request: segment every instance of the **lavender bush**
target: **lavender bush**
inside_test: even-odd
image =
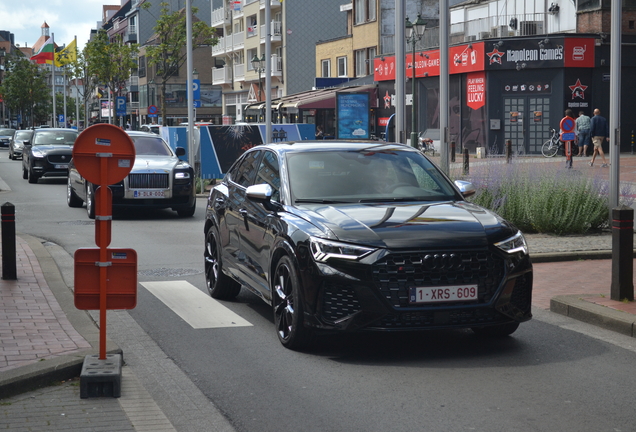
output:
[[[478,163],[470,167],[470,174],[465,176],[457,169],[450,174],[452,178],[471,181],[477,190],[477,194],[471,198],[472,202],[492,210],[514,224],[524,232],[552,233],[557,235],[585,233],[591,229],[600,229],[608,226],[609,204],[608,198],[609,186],[608,181],[597,177],[588,177],[575,170],[567,170],[554,164],[536,164],[526,163],[517,159],[510,164],[490,158],[482,163]],[[630,195],[629,186],[623,186],[621,192],[621,204],[631,205],[633,200]]]

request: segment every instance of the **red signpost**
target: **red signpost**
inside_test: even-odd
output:
[[[79,135],[74,145],[73,158],[80,174],[88,181],[99,186],[96,190],[95,241],[99,248],[83,248],[77,250],[74,257],[75,267],[75,306],[79,309],[87,310],[100,309],[100,360],[106,360],[106,309],[131,309],[135,307],[137,295],[137,255],[133,249],[108,249],[111,239],[112,205],[112,192],[108,186],[124,179],[132,169],[135,158],[134,144],[126,132],[118,127],[110,124],[98,124],[88,128]]]

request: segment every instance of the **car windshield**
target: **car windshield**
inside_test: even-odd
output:
[[[0,135],[3,136],[10,136],[14,135],[15,131],[15,129],[0,129]]]
[[[78,135],[77,132],[71,131],[57,131],[51,130],[49,131],[39,131],[34,135],[33,145],[73,145]]]
[[[168,156],[172,155],[172,151],[162,138],[158,137],[148,136],[131,136],[134,143],[136,154],[141,155],[151,155]]]
[[[384,147],[376,149],[371,147],[363,150],[347,151],[320,151],[289,153],[287,157],[289,180],[292,196],[295,203],[379,202],[387,201],[435,201],[460,199],[450,183],[430,161],[419,153],[400,149],[396,147]]]
[[[15,136],[15,140],[29,140],[33,133],[33,131],[23,130],[19,130],[21,131],[17,131]]]

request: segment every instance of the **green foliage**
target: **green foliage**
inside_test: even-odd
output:
[[[584,233],[592,229],[599,229],[607,226],[609,212],[608,189],[607,182],[598,178],[584,176],[579,172],[541,164],[488,162],[471,168],[471,174],[463,178],[474,183],[478,193],[470,200],[477,204],[493,210],[525,232],[553,233],[559,235]]]
[[[28,126],[33,126],[35,122],[44,122],[48,117],[51,98],[51,94],[46,82],[46,71],[34,64],[24,57],[15,55],[8,58],[5,78],[0,88],[0,94],[2,94],[7,107],[14,113],[20,113],[25,120],[23,122],[26,126],[28,118]]]
[[[149,66],[155,66],[155,76],[161,80],[160,103],[161,116],[164,122],[166,118],[165,98],[167,81],[172,77],[177,75],[187,58],[186,46],[187,42],[186,36],[187,32],[185,10],[171,11],[169,3],[161,2],[161,15],[156,22],[154,39],[146,48],[146,56]],[[218,41],[214,34],[214,29],[202,21],[193,19],[192,32],[193,50],[198,47],[215,45]],[[196,14],[199,9],[192,7],[192,15]]]
[[[83,52],[86,63],[86,76],[92,77],[94,83],[105,83],[113,94],[118,95],[120,90],[125,87],[126,81],[131,75],[131,70],[137,67],[138,48],[138,44],[124,44],[119,34],[114,40],[110,41],[106,32],[100,29],[95,38],[88,42]]]

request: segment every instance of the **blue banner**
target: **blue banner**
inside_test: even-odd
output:
[[[369,110],[370,108],[369,93],[365,92],[357,93],[344,92],[336,94],[337,100],[336,106],[337,114],[337,139],[370,139],[370,129]]]

